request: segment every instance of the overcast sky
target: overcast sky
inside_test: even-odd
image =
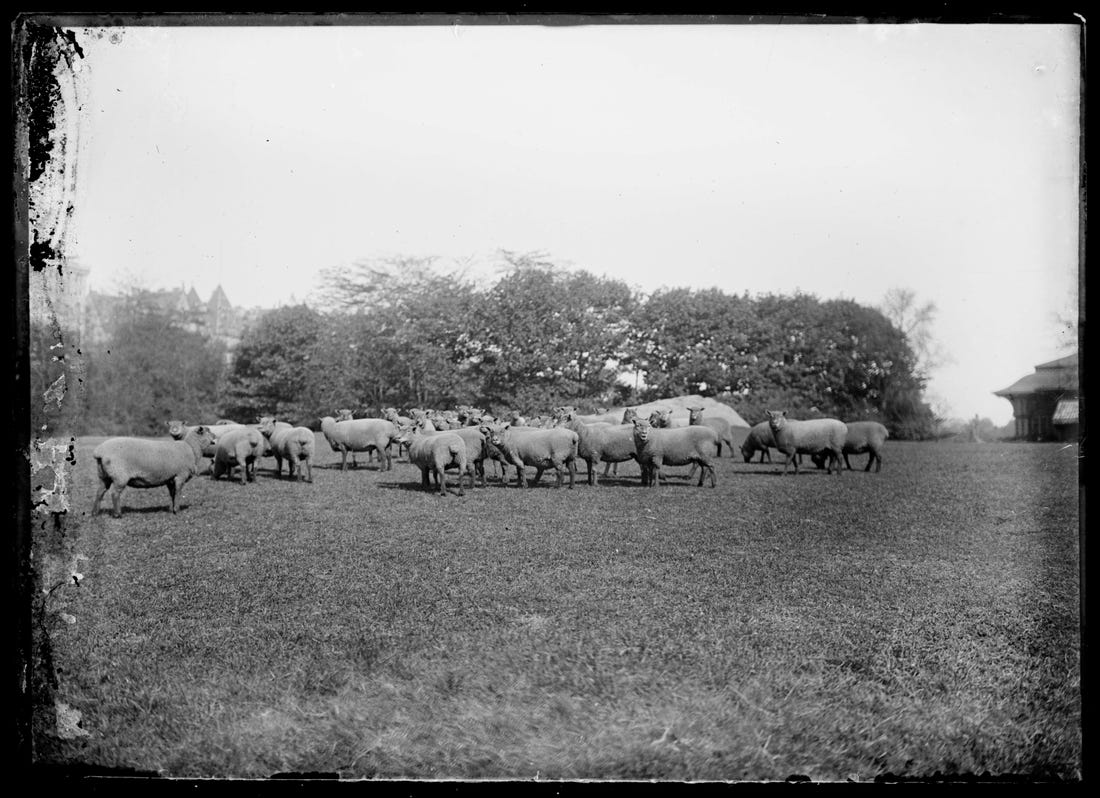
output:
[[[205,300],[219,283],[235,305],[270,306],[311,297],[322,269],[390,255],[435,255],[445,263],[469,258],[488,275],[497,250],[545,251],[554,261],[621,279],[647,292],[662,286],[716,287],[735,293],[807,293],[879,305],[889,288],[909,288],[939,308],[933,332],[953,359],[934,374],[929,393],[957,416],[981,414],[1002,425],[1012,417],[1009,402],[991,395],[1046,361],[1067,354],[1058,316],[1075,315],[1078,280],[1079,78],[1078,27],[1054,25],[639,25],[562,27],[465,25],[432,26],[282,27],[132,27],[76,30],[83,52],[76,204],[70,227],[70,254],[90,269],[93,288],[193,286]]]

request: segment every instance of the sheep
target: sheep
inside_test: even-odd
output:
[[[718,436],[719,442],[717,456],[721,458],[723,444],[728,448],[730,458],[734,456],[734,450],[731,427],[728,420],[718,416],[703,418],[704,407],[688,407],[689,417],[688,425],[704,425],[714,429]]]
[[[568,413],[572,414],[574,419],[586,424],[601,423],[609,423],[614,424],[619,423],[619,414],[609,412],[604,408],[597,408],[597,413],[583,415],[578,413],[576,408],[572,406],[562,406],[554,409],[553,416],[560,424],[562,418]]]
[[[711,461],[717,449],[717,433],[705,426],[692,426],[672,429],[655,427],[646,419],[634,419],[633,424],[633,434],[638,460],[642,470],[642,485],[656,488],[661,478],[661,465],[684,465],[691,463],[701,468],[698,485],[702,487],[706,475],[710,474],[711,488],[716,487],[715,471]]]
[[[770,449],[776,446],[769,422],[763,421],[753,426],[740,448],[745,463],[749,463],[758,450],[760,453],[760,463],[771,462]]]
[[[409,462],[422,470],[422,485],[426,488],[430,487],[429,474],[434,474],[439,487],[439,493],[442,497],[447,495],[446,468],[454,465],[458,470],[457,494],[463,496],[462,477],[468,471],[466,442],[454,431],[437,432],[433,434],[423,434],[411,427],[400,426],[395,440],[400,444],[408,444]],[[470,473],[470,487],[473,488],[473,474]]]
[[[274,417],[266,416],[260,419],[259,430],[270,442],[272,455],[276,458],[276,474],[281,476],[282,462],[286,458],[288,466],[288,477],[302,481],[304,471],[306,481],[312,483],[312,460],[314,455],[315,441],[314,433],[307,427],[295,427],[284,422],[278,422]]]
[[[568,471],[570,490],[575,486],[576,462],[578,453],[579,437],[575,431],[563,428],[544,429],[513,427],[509,424],[493,424],[480,427],[481,431],[492,446],[500,451],[505,462],[515,466],[517,471],[517,486],[526,487],[528,483],[524,472],[525,466],[533,466],[538,470],[530,485],[535,486],[547,468],[554,468],[557,474],[557,487],[561,488],[563,481],[563,471]]]
[[[672,417],[673,409],[662,408],[653,410],[648,418],[650,425],[656,428],[681,428],[689,425],[686,419]]]
[[[486,487],[486,479],[484,467],[484,460],[491,456],[488,444],[480,429],[472,427],[464,427],[449,431],[463,439],[467,448],[467,467],[471,475],[471,487],[473,487],[474,475],[479,475],[481,487]],[[424,435],[430,435],[449,430],[437,430],[430,418],[425,416],[413,426]]]
[[[876,421],[847,422],[847,434],[842,454],[847,469],[852,470],[848,455],[853,454],[869,453],[869,457],[864,471],[869,472],[874,463],[876,473],[881,471],[882,459],[881,452],[889,435],[888,431],[885,426]],[[810,457],[819,469],[824,467],[825,459],[824,454],[815,454]]]
[[[182,488],[199,470],[203,448],[211,443],[214,437],[207,427],[200,425],[185,432],[181,438],[168,441],[125,437],[110,438],[97,446],[93,452],[100,484],[92,509],[92,516],[98,515],[101,500],[109,488],[111,492],[113,518],[121,518],[121,494],[126,487],[145,488],[167,486],[171,501],[170,508],[172,513],[177,514],[177,501],[182,499]],[[167,422],[170,429],[184,428],[180,421]]]
[[[216,450],[216,444],[219,437],[229,430],[244,426],[235,422],[223,420],[214,425],[204,425],[214,437],[213,442],[204,445],[202,453],[204,457],[214,458]],[[177,420],[168,421],[169,435],[177,440],[182,440],[190,430],[197,429],[193,426],[188,426]]]
[[[794,461],[794,474],[798,475],[799,465],[796,455],[821,453],[829,457],[828,473],[832,475],[835,464],[837,475],[841,473],[839,464],[847,433],[847,425],[836,419],[827,418],[801,421],[787,418],[786,411],[774,411],[766,410],[771,431],[775,440],[777,449],[786,455],[783,474],[787,473],[789,465]]]
[[[331,416],[327,416],[321,419],[321,429],[332,450],[342,453],[342,463],[341,470],[347,471],[347,456],[349,452],[355,453],[361,451],[369,452],[374,451],[379,455],[380,470],[385,471],[392,469],[392,460],[389,447],[398,435],[398,429],[393,423],[382,419],[347,419],[338,421]]]
[[[413,426],[416,419],[410,417],[399,415],[398,411],[392,407],[382,409],[381,413],[381,417],[397,426]],[[407,445],[398,444],[398,456],[400,457],[403,453],[407,455]]]
[[[236,466],[240,467],[240,480],[242,485],[255,480],[255,461],[265,453],[266,437],[257,429],[241,425],[235,429],[228,430],[218,438],[212,466],[212,479],[216,480],[225,473],[228,479],[232,477],[232,469]]]
[[[637,455],[633,435],[633,428],[629,425],[600,422],[589,424],[579,421],[571,412],[567,412],[563,419],[562,427],[576,432],[578,436],[578,457],[586,462],[589,485],[598,486],[598,478],[595,468],[601,461],[605,463],[605,479],[611,465],[628,460],[637,460]]]
[[[354,420],[354,415],[352,410],[346,408],[335,411],[335,420],[338,421]],[[382,455],[379,451],[372,449],[367,452],[367,461],[368,465],[372,460],[382,463]],[[358,468],[356,452],[352,450],[352,468]],[[330,440],[333,451],[340,451],[338,447],[332,445]]]

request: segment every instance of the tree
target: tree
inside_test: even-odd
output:
[[[933,336],[932,327],[937,311],[935,303],[931,301],[919,305],[915,292],[907,288],[895,288],[889,290],[885,296],[881,308],[883,313],[906,337],[916,357],[915,373],[925,380],[929,378],[932,371],[949,362],[949,356],[945,349],[936,342]]]
[[[85,354],[87,395],[86,422],[89,431],[111,434],[162,434],[165,420],[172,418],[196,422],[215,414],[225,372],[225,346],[185,327],[186,321],[172,308],[163,306],[154,292],[133,290],[125,296],[116,313],[105,345],[90,348]]]
[[[619,367],[631,354],[625,345],[629,338],[630,322],[636,298],[627,284],[582,271],[567,271],[549,262],[539,253],[523,255],[502,251],[507,271],[473,308],[467,352],[484,400],[493,406],[539,412],[559,403],[602,402],[613,396]]]
[[[656,291],[641,304],[632,318],[632,361],[645,375],[649,395],[653,397],[690,393],[711,396],[738,389],[739,372],[752,364],[754,355],[752,343],[757,322],[749,299],[725,294],[717,289],[698,290],[675,288]]]
[[[349,347],[356,352],[354,359],[365,378],[349,386],[357,402],[378,406],[438,406],[473,401],[477,390],[471,378],[468,357],[471,315],[479,297],[461,268],[447,270],[437,267],[433,257],[403,257],[357,262],[348,270],[326,273],[324,295],[339,309],[331,318],[333,329],[346,331]]]
[[[321,315],[304,304],[272,310],[264,314],[256,325],[246,331],[236,352],[226,398],[222,406],[224,415],[241,420],[252,420],[261,415],[271,415],[296,423],[316,424],[322,390],[327,375],[317,364],[317,354],[321,351],[323,322]]]

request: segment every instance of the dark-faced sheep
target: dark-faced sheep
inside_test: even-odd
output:
[[[638,460],[642,470],[642,484],[656,488],[661,478],[662,465],[697,465],[700,469],[698,485],[703,486],[705,477],[709,474],[712,488],[716,486],[715,470],[711,462],[717,451],[717,435],[711,428],[703,426],[690,426],[675,428],[655,428],[646,419],[635,419],[633,423],[633,433]]]
[[[847,470],[853,470],[848,458],[850,454],[857,454],[868,453],[869,457],[864,471],[869,472],[874,464],[876,473],[881,472],[882,460],[882,451],[889,434],[885,426],[877,422],[861,421],[861,422],[847,422],[847,434],[842,454]],[[824,467],[826,457],[822,454],[815,454],[810,457],[819,469]]]
[[[847,433],[847,425],[836,419],[793,420],[786,417],[786,411],[765,411],[777,449],[786,456],[783,473],[787,473],[789,465],[794,462],[794,475],[798,475],[799,465],[797,454],[821,454],[828,458],[828,473],[832,474],[835,466],[837,475],[841,473],[840,460]]]
[[[181,439],[163,440],[150,440],[128,437],[111,438],[98,445],[93,451],[100,485],[93,504],[92,515],[98,514],[100,503],[105,493],[110,490],[114,517],[121,517],[121,494],[126,487],[143,488],[166,487],[170,496],[170,509],[174,515],[177,511],[177,502],[182,499],[182,487],[199,471],[203,448],[211,444],[215,438],[208,428],[200,425],[186,430]],[[181,422],[169,422],[169,429],[183,429]]]

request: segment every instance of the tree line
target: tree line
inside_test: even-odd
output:
[[[637,404],[672,395],[697,394],[729,403],[750,423],[762,419],[764,408],[786,408],[795,416],[881,420],[897,438],[922,438],[931,433],[935,415],[922,397],[926,378],[908,336],[880,310],[845,299],[823,300],[809,294],[732,295],[716,289],[663,288],[646,295],[622,281],[559,267],[540,254],[502,252],[499,276],[488,284],[468,276],[463,268],[442,269],[431,258],[401,258],[361,263],[322,275],[319,309],[303,304],[268,311],[246,332],[228,365],[224,346],[190,330],[140,291],[133,292],[117,313],[105,345],[79,355],[57,346],[57,331],[32,331],[32,396],[39,397],[65,373],[69,397],[59,407],[35,401],[38,425],[63,423],[82,434],[160,434],[166,417],[208,422],[223,417],[245,420],[269,413],[308,425],[342,407],[373,414],[383,407],[450,407],[466,403],[494,412],[539,413],[564,403],[589,408]]]

